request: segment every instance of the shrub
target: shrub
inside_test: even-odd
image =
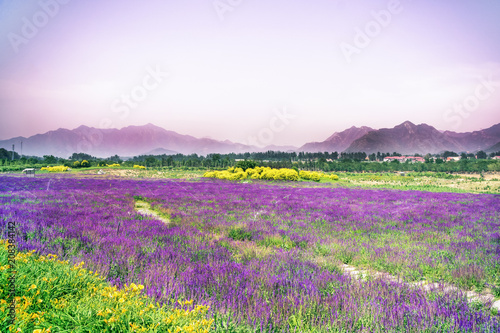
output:
[[[242,168],[236,167],[237,168],[232,167],[222,171],[209,171],[204,173],[203,177],[231,180],[241,180],[249,178],[251,179],[276,180],[297,181],[301,178],[318,182],[322,178],[327,178],[333,180],[337,180],[339,179],[337,175],[326,175],[318,172],[302,171],[298,172],[294,169],[284,168],[277,169],[268,167],[263,167],[247,168],[244,172]]]
[[[242,171],[242,169],[237,170],[237,172],[233,172],[236,171],[233,167],[230,172],[228,168],[228,170],[222,171],[217,171],[205,172],[203,176],[204,177],[209,178],[213,178],[229,180],[242,180],[247,179],[248,175],[247,173]]]
[[[247,161],[239,161],[236,163],[236,167],[239,168],[240,168],[244,171],[246,171],[248,169],[255,168],[257,165],[257,163],[253,161],[249,160]]]
[[[242,240],[240,241],[248,240],[252,240],[253,236],[251,231],[246,231],[244,228],[240,227],[233,227],[235,228],[230,228],[228,233],[228,237],[234,240]]]
[[[314,181],[319,182],[321,178],[321,174],[317,172],[305,171],[300,171],[299,176],[303,179],[310,180]]]
[[[52,167],[42,167],[41,170],[46,170],[50,172],[64,172],[70,169],[66,166],[54,166]]]
[[[295,247],[296,244],[287,237],[283,237],[279,235],[274,235],[266,237],[262,240],[258,241],[259,244],[266,247],[275,247],[284,249],[289,250]]]

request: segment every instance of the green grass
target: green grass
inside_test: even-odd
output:
[[[403,190],[413,190],[433,192],[475,193],[485,193],[496,194],[500,193],[500,176],[495,178],[489,179],[480,178],[473,174],[469,175],[463,175],[429,172],[406,172],[404,176],[394,173],[387,172],[385,173],[356,173],[336,173],[339,177],[338,184],[342,186],[351,187],[374,188],[385,188]]]
[[[392,172],[367,173],[333,172],[339,176],[339,180],[333,180],[323,177],[319,182],[315,182],[301,179],[297,182],[301,186],[315,186],[315,184],[349,187],[374,188],[383,188],[403,190],[413,190],[433,192],[478,193],[500,194],[500,175],[486,179],[476,174],[448,174],[441,172],[404,172],[405,176]],[[96,174],[100,170],[104,171],[106,176],[122,176],[134,178],[149,178],[172,179],[199,180],[207,170],[202,168],[191,168],[187,169],[167,167],[159,168],[149,168],[145,170],[134,169],[133,167],[91,167],[74,169],[64,172],[76,175]],[[265,181],[266,184],[283,184],[283,181]],[[58,174],[37,170],[35,174]],[[242,182],[251,183],[255,181],[251,179],[247,179]]]

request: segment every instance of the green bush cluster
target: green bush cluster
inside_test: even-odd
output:
[[[86,160],[81,160],[83,161],[74,161],[72,165],[72,167],[77,168],[87,168],[91,166],[90,162]]]
[[[332,180],[338,180],[339,178],[338,176],[334,174],[328,175],[321,172],[311,171],[301,171],[300,170],[299,175],[301,179],[310,180],[318,182],[323,178],[324,178]]]
[[[242,241],[247,240],[252,240],[254,234],[250,231],[248,231],[243,228],[239,227],[237,227],[229,229],[228,233],[228,237],[234,240],[238,240]]]

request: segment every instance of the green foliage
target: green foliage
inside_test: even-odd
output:
[[[146,201],[148,200],[144,197],[140,195],[134,195],[133,197],[134,201]]]
[[[483,151],[482,150],[478,152],[477,153],[476,155],[477,159],[485,159],[487,158],[487,154]]]
[[[55,164],[56,164],[58,159],[52,155],[44,155],[43,158],[43,162],[48,165]]]
[[[341,248],[336,254],[339,259],[345,264],[350,264],[354,261],[355,255],[355,253],[349,249],[347,248]]]
[[[81,160],[83,161],[74,161],[71,166],[74,168],[87,168],[91,166],[90,162],[86,160]]]
[[[283,237],[276,235],[274,236],[270,236],[266,237],[262,240],[258,241],[257,243],[266,247],[272,247],[281,248],[287,250],[289,250],[293,248],[299,244],[296,244],[287,237]]]
[[[257,165],[258,164],[254,161],[250,160],[247,160],[243,161],[238,161],[235,166],[236,168],[240,168],[244,171],[246,171],[248,169],[252,169],[256,167]]]
[[[12,160],[12,156],[16,161],[20,157],[18,153],[14,152],[14,155],[13,157],[12,155],[13,153],[12,151],[9,151],[3,148],[0,148],[0,159]]]
[[[331,248],[328,246],[321,244],[317,244],[316,247],[313,248],[313,250],[316,255],[325,256],[330,255],[331,253]]]
[[[262,167],[294,169],[297,173],[299,170],[329,172],[383,172],[400,171],[460,173],[490,171],[500,171],[500,161],[491,159],[484,152],[478,152],[477,157],[471,153],[461,155],[461,161],[445,161],[447,157],[459,155],[448,151],[440,155],[425,155],[426,163],[415,163],[379,162],[388,156],[397,156],[401,154],[378,153],[370,155],[367,161],[365,153],[309,152],[292,153],[273,151],[252,153],[228,154],[210,154],[206,156],[176,154],[172,155],[142,155],[134,157],[124,163],[123,167],[131,167],[135,164],[140,165],[145,165],[149,168],[161,168],[174,167],[180,170],[193,170],[193,168],[205,170],[220,170],[235,166],[245,172],[249,169],[254,169],[258,165]],[[44,166],[59,164],[72,167],[73,162],[87,160],[93,165],[100,166],[123,162],[117,155],[112,156],[103,161],[84,153],[75,153],[68,159],[59,158],[47,154],[43,159],[38,157],[22,157],[14,152],[14,160],[12,161],[12,152],[4,149],[0,153],[0,171],[20,171],[27,167],[33,167],[40,163]],[[239,159],[244,159],[244,161],[235,161]]]
[[[74,161],[91,160],[96,160],[96,157],[90,155],[85,153],[73,153],[69,159]]]
[[[228,233],[228,237],[234,240],[243,241],[248,240],[252,240],[254,234],[250,231],[248,231],[241,227],[234,227],[229,229]]]
[[[496,284],[497,285],[492,286],[491,290],[493,295],[498,298],[500,298],[500,279],[497,279]]]

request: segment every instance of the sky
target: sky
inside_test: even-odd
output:
[[[489,127],[500,122],[500,0],[318,0],[302,1],[280,0],[97,0],[0,0],[0,139],[37,134],[60,128],[72,129],[82,125],[100,128],[119,128],[150,123],[183,134],[264,146],[270,144],[299,146],[307,142],[324,140],[333,133],[353,126],[392,127],[405,121],[430,124],[440,130],[471,131]]]

